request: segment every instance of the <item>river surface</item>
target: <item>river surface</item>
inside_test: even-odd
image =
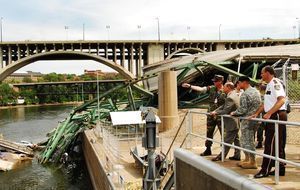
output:
[[[25,164],[14,170],[7,172],[0,172],[0,190],[12,190],[19,189],[17,190],[47,189],[52,190],[61,189],[76,190],[92,189],[91,183],[83,160],[80,164],[80,167],[76,167],[56,166],[44,166],[39,164],[35,158],[30,164]],[[24,107],[3,109],[0,110],[0,132],[5,139],[20,142],[18,141],[25,140],[33,143],[37,143],[46,139],[46,134],[52,129],[57,126],[58,122],[66,118],[74,106],[67,105],[59,106]]]

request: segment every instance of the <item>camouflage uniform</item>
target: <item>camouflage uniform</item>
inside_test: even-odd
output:
[[[219,107],[223,105],[225,101],[226,95],[223,91],[223,89],[222,89],[218,91],[216,87],[213,84],[212,86],[208,86],[206,92],[209,93],[209,100],[208,98],[209,107],[208,112],[211,112],[215,110]],[[207,135],[205,135],[209,138],[213,138],[214,131],[216,126],[218,126],[219,131],[221,134],[221,117],[214,116],[208,115],[207,118]],[[206,139],[205,146],[207,147],[211,147],[212,143],[211,141],[207,140]]]
[[[240,106],[233,114],[233,115],[245,117],[253,115],[260,106],[261,104],[261,97],[259,91],[254,88],[250,86],[249,88],[245,90],[245,92],[241,95],[240,100]],[[254,141],[255,133],[257,126],[257,122],[253,121],[246,120],[242,120],[241,123],[241,146],[246,149],[250,150],[255,151],[255,145]],[[248,155],[254,158],[255,158],[255,155],[245,152],[245,155]]]

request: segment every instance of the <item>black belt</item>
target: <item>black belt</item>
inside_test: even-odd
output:
[[[272,116],[275,115],[286,112],[286,110],[279,110],[275,112],[272,114]]]
[[[278,110],[277,113],[287,112],[286,111],[286,110]]]

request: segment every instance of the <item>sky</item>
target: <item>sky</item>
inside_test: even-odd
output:
[[[225,40],[274,38],[293,38],[298,35],[298,23],[296,18],[300,17],[300,0],[199,0],[96,0],[0,0],[0,17],[3,17],[3,41],[30,40],[78,40],[82,39],[83,23],[85,27],[85,40],[135,40],[139,39],[146,40],[153,40],[157,39],[157,17],[159,20],[162,40],[179,40],[183,39],[200,40],[214,40],[218,39],[219,29],[220,24],[221,38]],[[19,72],[23,72],[28,70],[39,71],[43,73],[55,72],[60,73],[74,73],[78,74],[82,73],[84,69],[100,69],[109,70],[97,63],[90,61],[70,61],[60,61],[56,62],[40,62],[34,63],[22,68]],[[70,64],[75,64],[71,68]],[[139,30],[138,25],[141,26]]]

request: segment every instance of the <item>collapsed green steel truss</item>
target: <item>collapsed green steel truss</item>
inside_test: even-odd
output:
[[[59,124],[54,131],[52,131],[48,140],[46,148],[41,153],[39,159],[40,163],[52,162],[57,163],[61,161],[62,155],[70,149],[80,133],[86,129],[94,127],[97,121],[106,122],[109,120],[109,112],[113,111],[136,110],[140,108],[140,106],[157,106],[152,102],[156,94],[146,90],[137,84],[141,81],[158,76],[159,74],[155,73],[137,79],[125,81],[121,84],[119,84],[105,92],[99,94],[100,109],[98,111],[98,97],[75,108],[66,119]],[[172,70],[178,71],[177,80],[178,84],[182,83],[189,72],[193,69],[203,75],[203,68],[209,67],[236,77],[244,76],[242,74],[226,67],[228,65],[233,64],[232,62],[212,63],[201,61],[194,61],[196,62],[189,63],[176,67],[172,68]],[[186,102],[179,102],[179,107],[185,108],[198,107],[209,96],[205,94]],[[258,64],[250,66],[246,69],[248,74],[252,73],[252,78],[251,79],[253,83],[257,83],[256,77],[258,68]],[[113,96],[123,90],[127,96],[119,99],[112,99]],[[134,92],[140,95],[139,97],[135,97]],[[253,71],[250,72],[252,67]],[[122,104],[122,108],[120,108]]]

